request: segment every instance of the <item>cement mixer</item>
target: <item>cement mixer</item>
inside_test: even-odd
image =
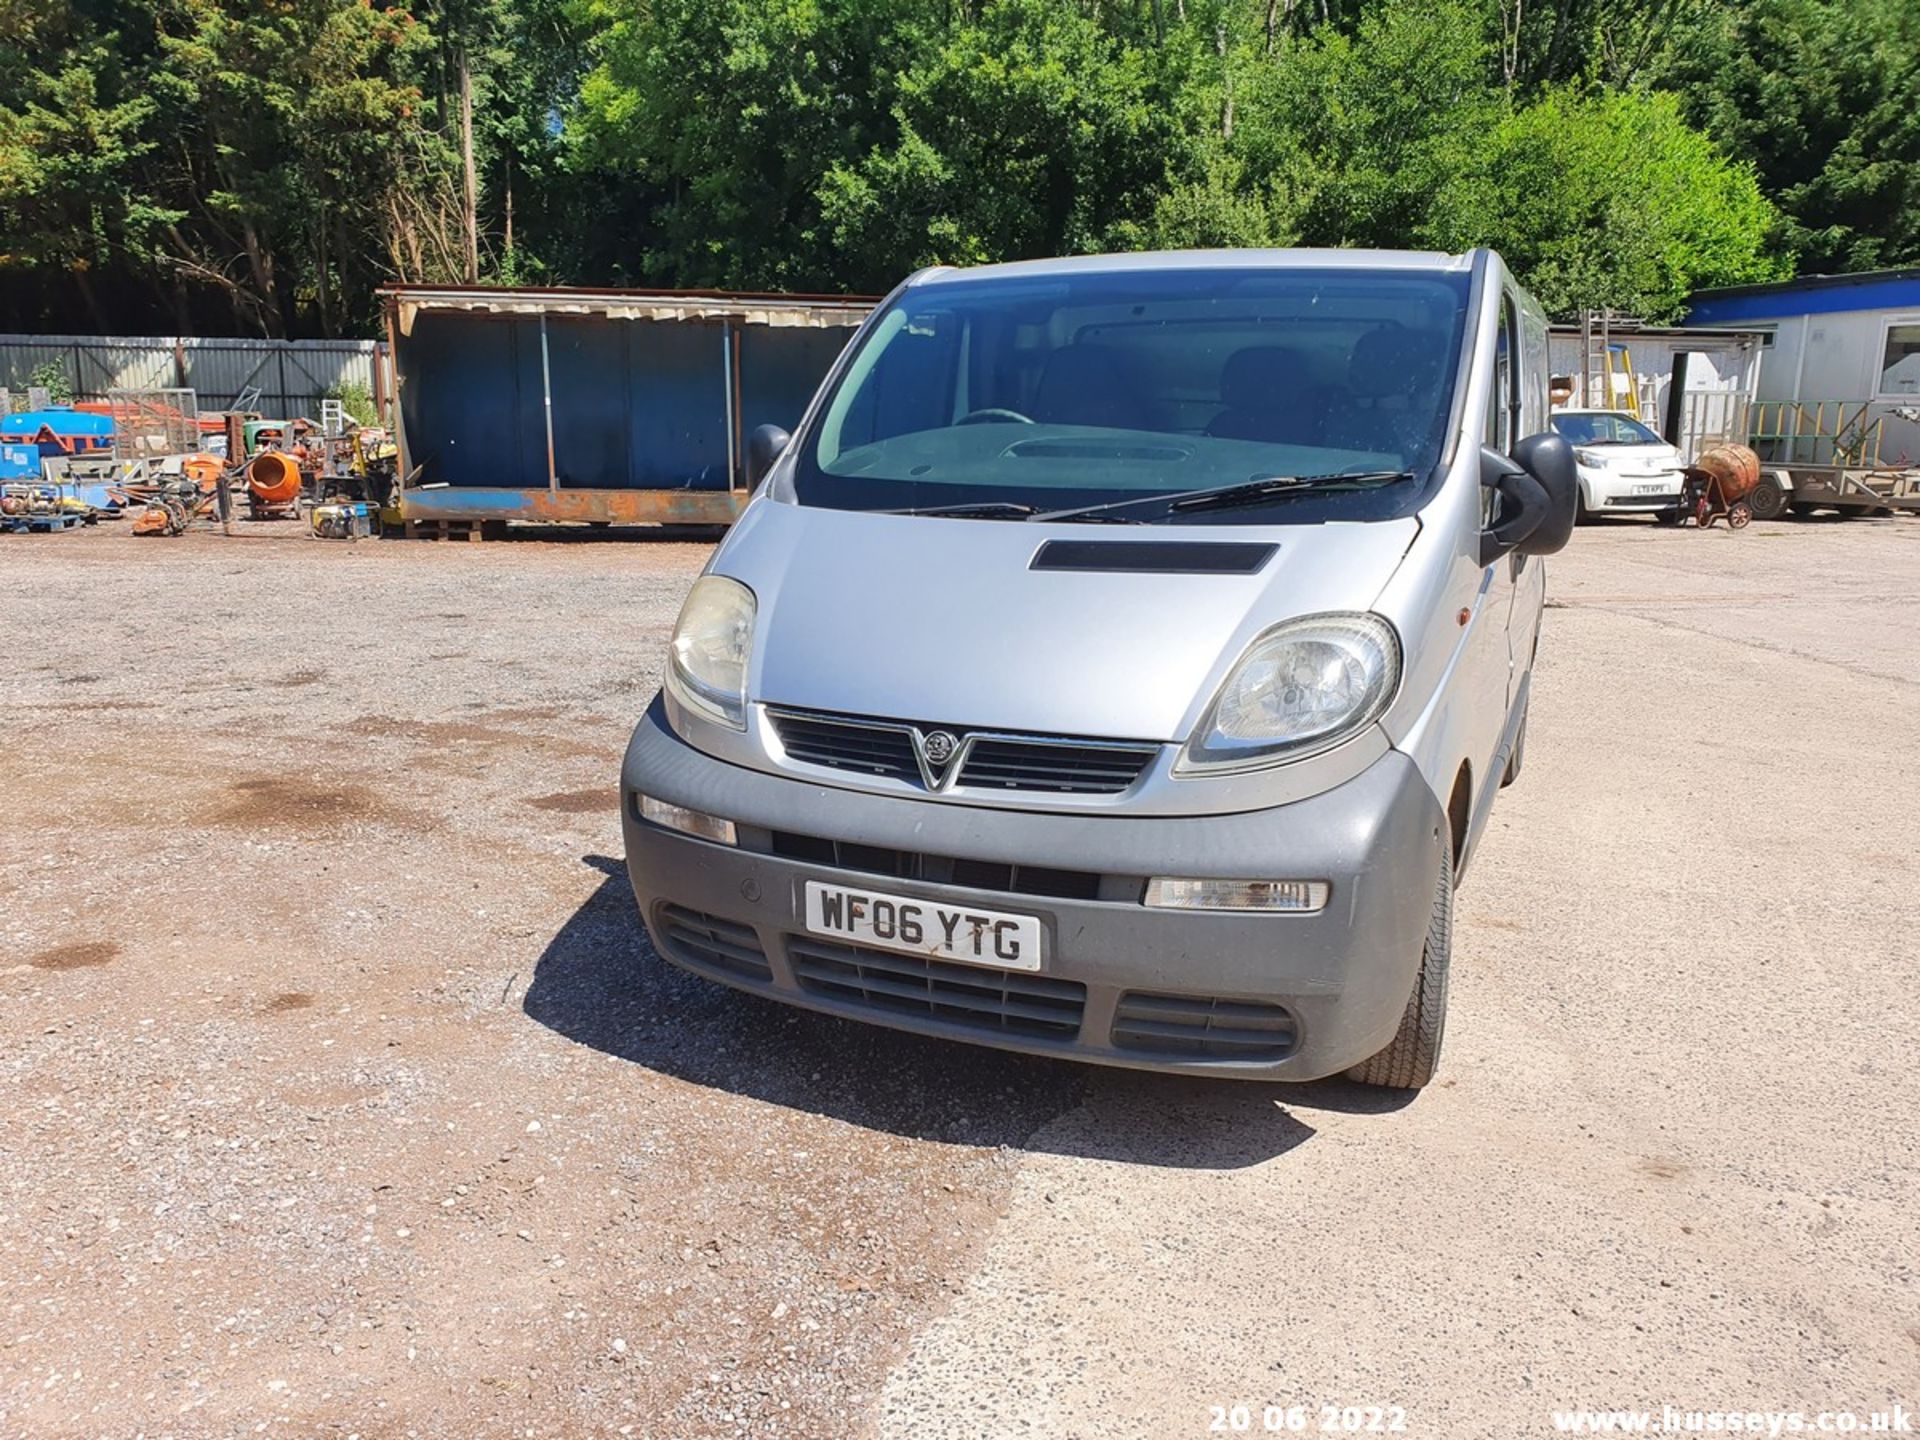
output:
[[[253,458],[246,467],[245,475],[252,518],[260,519],[292,513],[301,493],[302,473],[296,457],[277,451],[264,451]]]
[[[1760,478],[1760,461],[1756,452],[1742,444],[1722,444],[1706,450],[1687,468],[1681,508],[1682,518],[1707,529],[1717,517],[1724,514],[1730,529],[1742,529],[1754,518],[1749,496]]]

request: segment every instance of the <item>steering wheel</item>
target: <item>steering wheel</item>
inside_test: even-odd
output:
[[[1014,423],[1029,425],[1036,423],[1032,418],[1014,410],[1000,407],[990,407],[971,411],[956,423],[960,425],[981,424]]]

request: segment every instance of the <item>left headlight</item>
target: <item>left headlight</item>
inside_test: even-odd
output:
[[[1583,467],[1595,469],[1608,469],[1609,460],[1605,455],[1593,450],[1576,449],[1575,454],[1577,463]]]
[[[1401,664],[1399,639],[1390,624],[1374,614],[1356,613],[1306,616],[1280,624],[1257,639],[1229,675],[1184,750],[1175,771],[1188,773],[1236,769],[1290,760],[1327,749],[1372,723],[1386,707],[1398,686]]]
[[[666,681],[676,699],[692,710],[736,730],[745,730],[746,679],[756,611],[755,596],[746,586],[725,576],[705,575],[693,583],[673,631]]]

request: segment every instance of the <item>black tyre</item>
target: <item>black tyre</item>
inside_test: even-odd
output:
[[[1430,922],[1411,996],[1394,1039],[1386,1048],[1346,1072],[1348,1078],[1360,1083],[1388,1088],[1420,1089],[1430,1082],[1435,1073],[1443,1039],[1447,1004],[1453,906],[1454,865],[1450,838],[1443,845]]]
[[[1785,513],[1788,506],[1787,491],[1775,475],[1763,473],[1747,498],[1754,519],[1773,520]]]

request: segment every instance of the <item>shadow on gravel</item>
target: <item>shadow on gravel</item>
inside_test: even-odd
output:
[[[592,524],[567,523],[514,525],[501,522],[486,522],[488,528],[482,531],[485,543],[568,545],[619,543],[717,543],[725,533],[725,526],[698,525]],[[384,538],[392,540],[412,539],[396,528],[385,532]],[[464,543],[466,537],[463,531],[453,539]]]
[[[1376,1112],[1398,1108],[1409,1097],[1341,1082],[1279,1086],[1156,1075],[1079,1065],[921,1037],[789,1007],[695,977],[661,961],[644,934],[621,861],[592,854],[583,861],[607,877],[545,947],[523,1001],[528,1018],[575,1042],[681,1080],[908,1138],[977,1146],[1003,1146],[1174,1168],[1232,1169],[1265,1162],[1309,1140],[1315,1131],[1294,1113],[1296,1109]]]

